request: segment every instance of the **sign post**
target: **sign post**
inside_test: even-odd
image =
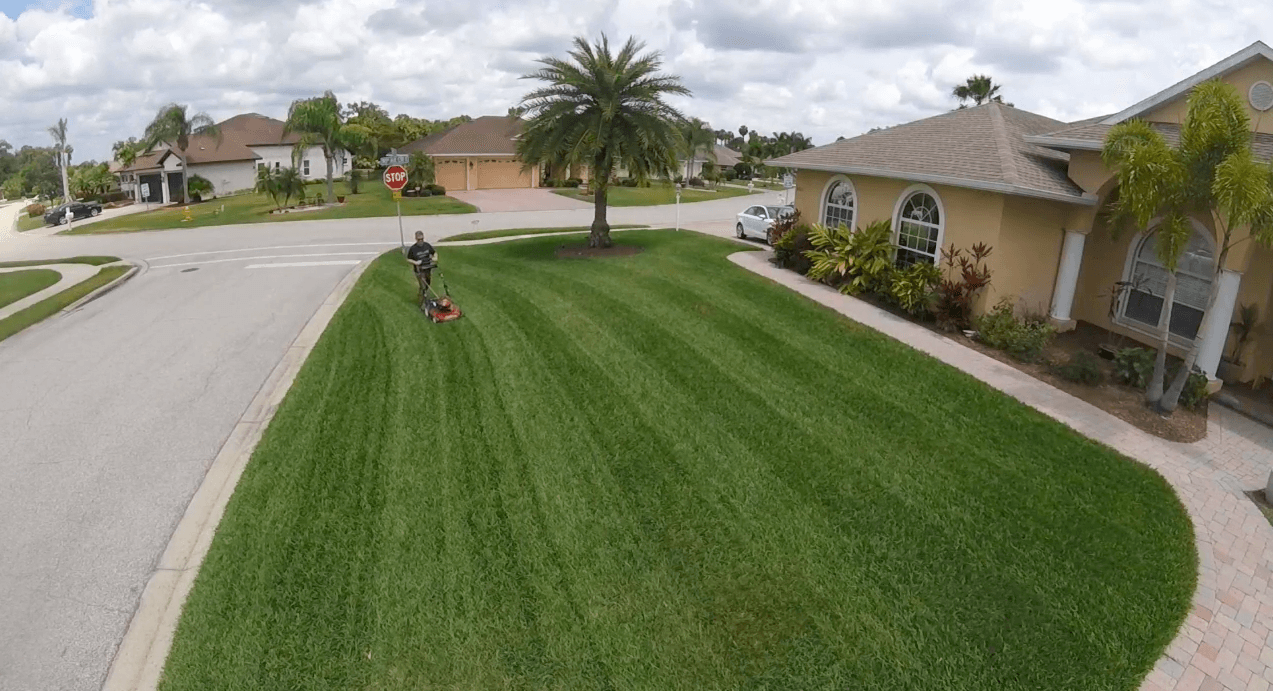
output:
[[[675,187],[676,193],[676,230],[679,231],[680,225],[680,203],[683,184],[678,182]]]
[[[794,192],[792,191],[795,186],[794,177],[792,174],[788,173],[783,175],[784,197],[783,201],[787,204],[793,203],[794,199]]]
[[[140,183],[141,191],[141,195],[146,204],[147,211],[149,209],[149,204],[150,188],[149,183]]]
[[[393,165],[386,168],[383,177],[385,186],[391,190],[397,206],[397,212],[401,246],[405,249],[405,236],[403,230],[401,211],[401,191],[407,183],[408,177],[406,169],[399,165]]]

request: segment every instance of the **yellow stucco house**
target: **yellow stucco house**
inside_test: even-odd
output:
[[[1115,124],[1135,117],[1150,122],[1171,143],[1177,142],[1190,88],[1217,77],[1234,85],[1247,99],[1255,153],[1263,160],[1273,159],[1273,50],[1260,41],[1224,60],[1117,113],[1070,124],[996,103],[958,110],[774,159],[768,165],[798,169],[795,203],[804,220],[857,227],[879,219],[891,219],[899,262],[940,261],[941,246],[966,248],[981,241],[992,246],[993,283],[978,307],[983,310],[1009,295],[1021,310],[1046,314],[1062,330],[1071,329],[1080,320],[1152,346],[1161,321],[1166,272],[1155,257],[1153,229],[1114,240],[1099,214],[1117,185],[1099,157],[1105,136]],[[1173,355],[1199,340],[1198,366],[1214,380],[1222,357],[1231,354],[1230,324],[1239,305],[1257,304],[1263,323],[1273,316],[1273,251],[1242,241],[1229,251],[1212,315],[1203,314],[1214,274],[1217,238],[1213,219],[1197,218],[1194,237],[1182,262],[1170,326]],[[1260,327],[1243,351],[1240,380],[1273,375],[1273,329]],[[1112,301],[1114,285],[1122,280],[1138,286]]]

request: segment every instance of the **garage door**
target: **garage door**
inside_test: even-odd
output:
[[[522,163],[514,161],[479,160],[475,168],[476,178],[474,185],[475,189],[493,189],[526,188],[531,187],[531,171],[522,171]]]
[[[466,190],[465,171],[465,164],[463,160],[440,160],[435,162],[435,183],[449,190]]]

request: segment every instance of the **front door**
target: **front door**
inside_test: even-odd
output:
[[[182,176],[180,172],[171,172],[167,174],[170,203],[185,203],[182,181]]]

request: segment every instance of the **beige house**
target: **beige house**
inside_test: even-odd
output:
[[[1115,114],[1069,124],[996,103],[955,111],[778,158],[768,164],[798,169],[796,203],[805,220],[857,226],[879,219],[891,219],[899,262],[939,262],[941,246],[966,248],[981,241],[992,246],[993,285],[978,307],[983,310],[1008,295],[1020,310],[1047,314],[1064,331],[1083,321],[1146,344],[1157,343],[1167,273],[1155,257],[1153,228],[1114,240],[1099,212],[1110,200],[1117,184],[1099,157],[1104,138],[1113,125],[1136,117],[1152,123],[1170,141],[1177,141],[1190,88],[1215,77],[1231,83],[1247,98],[1255,151],[1264,161],[1273,156],[1273,49],[1259,42],[1223,61]],[[1231,354],[1230,324],[1239,305],[1256,304],[1266,323],[1273,315],[1273,251],[1243,241],[1231,249],[1219,280],[1218,298],[1212,314],[1203,314],[1214,275],[1217,239],[1213,218],[1195,218],[1195,235],[1181,264],[1170,327],[1173,354],[1180,354],[1196,341],[1200,347],[1198,366],[1214,379],[1221,359]],[[1265,327],[1244,347],[1240,380],[1273,375],[1273,331]],[[1114,291],[1118,283],[1132,284],[1130,290]]]
[[[433,159],[435,166],[435,182],[449,190],[463,190],[529,188],[539,186],[539,171],[535,169],[525,170],[516,155],[516,139],[520,135],[523,120],[508,116],[483,116],[443,131],[432,134],[405,146],[400,153],[424,152]]]

